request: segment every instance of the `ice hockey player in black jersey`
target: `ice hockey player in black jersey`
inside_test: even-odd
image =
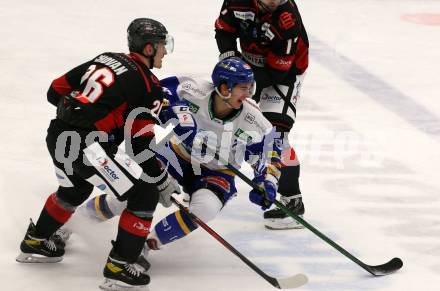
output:
[[[59,184],[58,189],[48,197],[36,223],[31,222],[20,247],[21,253],[16,260],[20,262],[60,262],[64,254],[64,246],[53,239],[53,234],[67,222],[77,207],[87,199],[95,186],[109,194],[113,194],[122,201],[128,202],[120,217],[116,239],[112,242],[113,246],[104,268],[105,281],[100,287],[106,290],[121,290],[125,288],[132,290],[144,290],[150,281],[150,277],[136,269],[135,264],[144,245],[160,195],[179,191],[177,184],[166,172],[161,170],[154,155],[145,154],[145,150],[155,143],[153,126],[161,109],[163,98],[161,85],[150,69],[162,67],[162,60],[167,53],[171,53],[173,48],[173,40],[163,24],[152,19],[141,18],[133,20],[128,28],[128,38],[129,54],[105,52],[76,67],[52,82],[47,94],[48,101],[57,108],[57,116],[50,123],[46,140],[48,149],[53,161]],[[125,140],[125,150],[118,146]]]
[[[224,0],[220,13],[215,23],[217,45],[220,52],[220,59],[239,56],[252,66],[257,84],[257,91],[254,98],[258,103],[264,115],[277,129],[279,141],[283,148],[283,165],[278,191],[281,195],[281,202],[298,215],[302,216],[304,212],[304,206],[298,180],[300,169],[299,161],[293,148],[289,143],[288,136],[295,121],[296,115],[296,103],[299,97],[304,75],[308,65],[308,38],[297,6],[293,0]],[[279,209],[275,208],[264,213],[266,227],[270,229],[281,229],[300,228],[303,227]],[[239,38],[240,50],[236,46]]]

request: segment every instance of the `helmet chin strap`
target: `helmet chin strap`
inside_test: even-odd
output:
[[[150,59],[150,66],[146,66],[150,69],[153,69],[154,67],[154,59],[156,55],[157,51],[157,44],[155,43],[150,43],[153,47],[153,54],[150,56],[145,55],[142,50],[141,55],[142,55],[148,59],[149,61]]]
[[[221,94],[217,87],[216,86],[215,91],[226,105],[227,105],[228,108],[232,108],[232,109],[234,108],[230,105],[229,100],[231,97],[231,92],[229,92],[228,96],[225,96]]]

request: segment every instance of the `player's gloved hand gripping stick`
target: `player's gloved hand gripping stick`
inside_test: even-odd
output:
[[[402,268],[403,264],[402,260],[396,257],[392,259],[388,262],[383,264],[374,266],[366,264],[358,259],[350,253],[335,242],[322,233],[302,218],[291,211],[278,200],[274,199],[273,203],[288,215],[297,221],[316,235],[329,244],[345,256],[374,276],[378,276],[387,275],[392,273]],[[268,196],[264,193],[265,189],[262,188],[252,180],[250,179],[233,166],[219,157],[218,153],[214,152],[214,158],[222,163],[230,170],[239,177],[256,191],[260,191],[263,198]]]

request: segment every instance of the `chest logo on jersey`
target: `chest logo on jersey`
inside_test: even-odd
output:
[[[255,120],[255,116],[249,113],[247,113],[245,117],[245,121],[250,122],[248,123],[253,124]]]
[[[197,105],[188,101],[188,107],[191,112],[196,113],[197,113],[200,107]]]
[[[285,30],[287,30],[294,26],[296,22],[296,20],[293,16],[292,13],[286,12],[284,12],[280,15],[278,23],[279,27]]]
[[[238,128],[234,134],[236,137],[248,143],[250,143],[252,140],[252,136],[251,136],[245,132],[245,131],[240,128]]]
[[[234,11],[234,14],[236,18],[244,20],[250,20],[254,21],[255,17],[255,13],[251,11]]]

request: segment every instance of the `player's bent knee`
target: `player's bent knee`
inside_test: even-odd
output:
[[[222,207],[222,203],[215,193],[210,190],[206,189],[200,189],[192,194],[191,202],[189,207],[190,211],[198,217],[204,222],[208,222],[214,219],[220,211]]]

